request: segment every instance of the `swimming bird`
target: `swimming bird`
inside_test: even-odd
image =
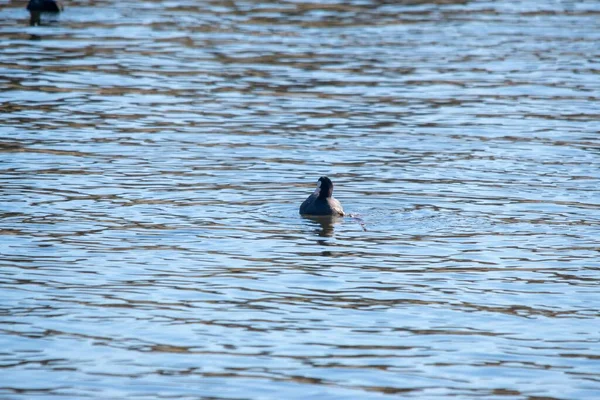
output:
[[[321,177],[318,181],[316,190],[301,204],[299,212],[304,215],[329,216],[344,216],[345,214],[339,201],[332,197],[333,189],[333,182],[327,177]]]
[[[52,13],[56,14],[62,11],[63,7],[61,3],[54,0],[30,0],[26,8],[30,13],[30,25],[40,25],[41,21],[41,13]]]

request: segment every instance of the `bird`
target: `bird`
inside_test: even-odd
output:
[[[327,216],[344,216],[345,214],[339,201],[332,196],[333,190],[333,182],[327,177],[320,177],[318,181],[316,190],[302,203],[299,210],[300,214],[304,215]]]
[[[26,9],[30,12],[30,25],[41,25],[41,13],[52,13],[56,14],[60,13],[64,9],[61,3],[54,0],[30,0],[27,5]]]

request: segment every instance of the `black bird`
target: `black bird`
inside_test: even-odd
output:
[[[333,183],[327,176],[319,178],[316,190],[301,204],[299,212],[304,215],[329,216],[344,216],[345,214],[339,201],[332,197],[333,189]]]
[[[52,13],[56,14],[61,12],[63,9],[62,5],[58,2],[54,0],[30,0],[26,8],[30,13],[30,25],[40,25],[41,21],[41,13]]]

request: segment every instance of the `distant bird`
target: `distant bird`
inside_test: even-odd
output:
[[[61,3],[54,0],[30,0],[26,8],[30,13],[30,25],[40,25],[41,21],[41,13],[52,13],[56,14],[60,13],[64,9]]]
[[[301,204],[299,212],[304,215],[327,216],[344,216],[345,214],[339,201],[332,197],[333,189],[333,182],[327,177],[321,177],[318,181],[316,190]]]

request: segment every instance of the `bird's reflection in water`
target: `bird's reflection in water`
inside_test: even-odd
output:
[[[315,231],[320,237],[332,237],[334,233],[334,225],[341,223],[342,219],[341,217],[331,216],[314,216],[302,215],[303,218],[309,220],[313,222],[317,228]]]

